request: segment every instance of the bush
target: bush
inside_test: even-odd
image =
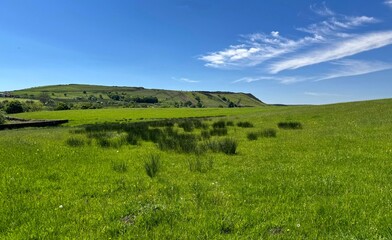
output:
[[[284,129],[302,129],[302,124],[299,122],[279,122],[278,125],[279,128]]]
[[[6,113],[10,114],[21,113],[25,111],[25,109],[23,105],[20,101],[12,101],[7,104],[5,109]]]
[[[247,128],[252,128],[253,126],[253,124],[249,122],[238,122],[237,125],[238,127]]]
[[[149,159],[144,163],[144,167],[147,174],[150,178],[151,178],[155,177],[159,170],[161,165],[160,160],[160,156],[155,154],[151,154],[149,157]]]
[[[59,102],[56,107],[55,110],[70,110],[71,108],[70,106],[63,102]]]

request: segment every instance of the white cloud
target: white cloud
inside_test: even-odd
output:
[[[335,65],[341,66],[340,67],[332,72],[325,75],[315,80],[316,81],[318,81],[338,78],[343,77],[345,77],[363,75],[376,72],[392,69],[392,64],[376,61],[364,61],[345,59],[347,60],[341,60],[332,63]]]
[[[321,50],[316,50],[300,55],[296,55],[287,60],[280,61],[272,64],[269,68],[270,72],[274,74],[284,70],[292,69],[296,69],[307,66],[324,62],[341,59],[345,57],[350,56],[366,51],[383,47],[392,44],[392,31],[386,31],[380,32],[370,33],[353,37],[349,39],[338,42],[329,47],[325,48]]]
[[[392,8],[392,0],[387,0],[383,3]]]
[[[241,78],[232,82],[233,83],[244,82],[249,83],[258,81],[269,80],[277,81],[282,84],[291,84],[306,81],[314,79],[312,78],[307,77],[291,76],[259,76],[257,77],[247,77]]]
[[[178,78],[172,77],[173,80],[185,82],[190,83],[198,83],[201,81],[192,80],[188,78],[183,78],[185,77]]]
[[[379,22],[379,20],[373,17],[363,16],[348,16],[340,15],[338,16],[333,16],[328,19],[321,22],[312,24],[306,27],[301,28],[297,28],[297,30],[316,35],[331,36],[343,37],[346,35],[351,35],[343,32],[342,31],[348,30],[368,24],[375,23]]]
[[[270,80],[277,81],[282,84],[290,84],[307,81],[319,81],[333,79],[343,77],[347,77],[354,76],[363,75],[386,70],[392,69],[392,64],[378,61],[364,61],[358,60],[347,59],[343,60],[339,60],[331,63],[335,66],[335,69],[326,74],[315,76],[278,76],[276,75],[262,76],[244,77],[239,79],[232,82],[233,83],[243,82],[250,83],[258,81]]]
[[[269,34],[258,33],[246,35],[242,35],[241,44],[233,45],[223,50],[209,53],[198,58],[205,62],[205,66],[210,67],[228,69],[235,68],[254,67],[268,60],[277,58],[287,54],[295,52],[303,48],[308,48],[316,44],[326,45],[347,38],[355,36],[355,34],[344,32],[367,24],[379,22],[376,18],[365,16],[347,16],[334,13],[323,4],[322,8],[310,7],[318,14],[329,18],[318,23],[312,24],[306,27],[297,29],[310,35],[295,39],[291,39],[281,36],[280,31],[273,31]]]
[[[305,95],[317,97],[343,97],[343,95],[330,93],[316,92],[304,92]]]
[[[321,7],[318,6],[320,5],[315,4],[311,5],[310,8],[313,12],[321,16],[331,16],[335,15],[335,12],[334,12],[327,7],[325,3],[326,2],[323,2]]]
[[[244,44],[234,45],[224,50],[207,54],[198,58],[206,62],[205,66],[217,68],[237,68],[255,66],[267,60],[275,58],[294,51],[300,48],[322,40],[319,36],[307,37],[297,40],[288,39],[280,36],[278,32],[271,32],[271,36],[259,33],[242,36]]]
[[[271,34],[273,37],[279,37],[279,32],[277,31],[272,31]]]

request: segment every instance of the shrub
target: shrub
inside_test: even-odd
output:
[[[257,140],[259,135],[260,134],[253,132],[251,132],[247,134],[248,141],[249,140]]]
[[[302,129],[302,124],[299,122],[279,122],[278,125],[279,128],[284,129]]]
[[[79,147],[84,145],[85,144],[83,139],[79,138],[72,137],[68,139],[67,139],[66,143],[68,143],[66,144],[72,147]]]
[[[238,127],[247,128],[252,128],[253,126],[253,124],[249,122],[238,122],[237,125]]]
[[[260,136],[265,137],[276,137],[276,130],[274,129],[265,129],[260,132]]]
[[[71,108],[69,105],[63,102],[58,102],[56,107],[55,110],[70,110]]]
[[[6,113],[11,114],[17,113],[21,113],[25,111],[25,109],[23,105],[20,101],[12,101],[8,103],[5,109]]]
[[[160,160],[160,156],[155,154],[151,154],[149,157],[149,158],[146,162],[145,160],[144,167],[146,172],[149,177],[151,178],[155,177],[159,170],[161,165]]]

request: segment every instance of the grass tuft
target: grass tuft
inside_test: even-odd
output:
[[[260,136],[269,138],[274,137],[278,136],[277,135],[277,133],[275,129],[269,128],[270,129],[265,129],[260,132]]]
[[[122,162],[112,162],[112,168],[115,172],[122,173],[127,172],[128,170],[128,166],[126,162],[124,161],[120,161]]]
[[[279,128],[284,129],[302,129],[302,124],[299,122],[279,122],[278,125]]]
[[[161,165],[160,156],[156,154],[151,154],[146,161],[145,160],[144,166],[146,173],[150,178],[154,178],[157,174],[160,169]]]
[[[72,147],[81,147],[85,145],[85,143],[83,139],[75,137],[72,137],[66,140],[66,144]]]
[[[237,125],[238,127],[247,128],[251,128],[255,126],[250,122],[246,121],[244,122],[238,122]]]
[[[247,136],[248,140],[249,140],[253,141],[258,139],[259,133],[255,132],[251,132],[247,134]]]

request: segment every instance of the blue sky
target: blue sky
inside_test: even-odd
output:
[[[392,0],[333,0],[327,1],[293,0],[147,0],[113,1],[91,0],[78,1],[74,0],[0,0],[0,90],[11,90],[43,85],[77,83],[185,90],[212,90],[249,92],[268,103],[305,104],[318,104],[392,97]]]

